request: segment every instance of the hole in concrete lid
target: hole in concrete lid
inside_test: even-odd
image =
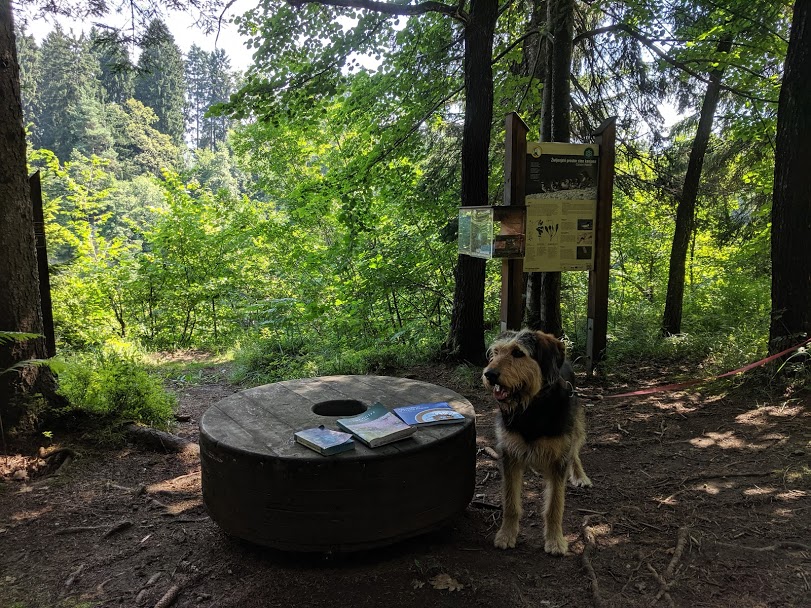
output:
[[[346,399],[341,400],[332,400],[316,403],[312,408],[313,413],[323,416],[352,416],[360,414],[367,410],[367,406],[358,400]]]

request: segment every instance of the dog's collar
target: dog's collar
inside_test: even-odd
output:
[[[540,396],[550,391],[554,388],[560,386],[560,381],[553,384],[548,384],[542,388],[536,396]],[[572,397],[576,395],[576,390],[574,386],[570,381],[566,380],[563,385],[563,387],[568,389],[568,397]]]

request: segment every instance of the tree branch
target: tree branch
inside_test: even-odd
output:
[[[434,12],[446,14],[465,23],[468,18],[468,14],[461,9],[462,4],[452,6],[431,0],[413,5],[402,5],[372,0],[287,0],[291,6],[300,7],[305,4],[317,4],[325,6],[360,9],[368,10],[391,15],[411,16]]]
[[[664,62],[683,71],[704,83],[710,84],[711,78],[691,68],[684,62],[672,57],[656,45],[655,41],[642,33],[635,30],[626,23],[618,23],[584,32],[574,37],[573,44],[577,43],[604,33],[623,32],[638,41]],[[758,97],[739,89],[721,84],[720,88],[746,99],[768,103],[777,103],[778,100]]]

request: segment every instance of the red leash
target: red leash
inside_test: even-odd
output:
[[[720,378],[727,377],[746,372],[757,367],[764,365],[789,353],[798,350],[811,342],[811,337],[804,341],[779,353],[775,354],[756,362],[734,370],[712,377],[665,385],[624,393],[604,396],[603,399],[618,398],[640,395],[644,395],[674,390],[687,387],[710,382]]]

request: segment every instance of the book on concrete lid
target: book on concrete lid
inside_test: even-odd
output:
[[[460,423],[464,421],[465,417],[460,413],[455,410],[446,402],[438,402],[434,403],[425,403],[405,406],[401,406],[393,408],[394,413],[406,423],[413,426],[426,426],[430,425]]]
[[[380,446],[409,437],[415,432],[416,428],[409,425],[404,422],[380,403],[375,403],[363,413],[353,417],[335,420],[338,426],[350,433],[356,438],[372,448]]]
[[[335,454],[354,449],[355,445],[351,434],[327,429],[322,426],[302,430],[294,433],[295,441],[325,456]]]

